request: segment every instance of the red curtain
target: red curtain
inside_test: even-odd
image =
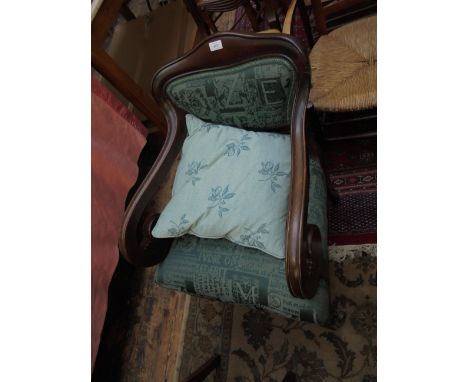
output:
[[[92,294],[91,298],[92,306],[92,368],[94,364],[107,309],[108,293],[108,288],[119,258],[118,245],[118,237],[123,216],[125,199],[129,190],[135,182],[138,174],[137,160],[142,149],[146,142],[146,130],[139,120],[101,83],[93,76],[92,81],[92,180],[92,188],[91,193],[92,207],[92,268],[91,272],[92,284]]]

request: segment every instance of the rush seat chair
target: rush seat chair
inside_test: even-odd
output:
[[[311,69],[311,88],[308,103],[313,106],[315,116],[317,117],[325,138],[331,139],[353,138],[376,135],[377,95],[377,0],[311,0],[311,8],[313,15],[313,34],[307,33],[309,41],[313,40],[309,57]],[[303,10],[303,0],[292,0],[288,11],[291,15],[299,11],[304,25],[309,26],[309,18]]]
[[[296,40],[286,34],[254,34],[220,33],[208,37],[185,55],[161,68],[153,77],[152,90],[154,99],[163,112],[166,120],[164,144],[151,169],[129,202],[125,214],[119,243],[120,251],[126,260],[138,266],[151,266],[159,263],[154,280],[161,286],[227,302],[243,304],[272,311],[295,319],[322,324],[326,322],[329,310],[326,184],[311,134],[314,127],[307,124],[306,113],[310,84],[310,68],[307,54]],[[175,177],[195,174],[178,165],[178,160],[185,155],[185,142],[192,137],[187,128],[187,114],[203,122],[201,129],[212,129],[212,133],[221,131],[220,126],[229,125],[236,131],[241,128],[249,134],[258,134],[287,142],[290,171],[280,173],[277,167],[263,163],[263,170],[251,174],[254,178],[275,170],[278,178],[289,178],[286,201],[287,210],[283,232],[285,239],[283,258],[277,258],[262,251],[262,245],[255,242],[249,248],[224,238],[212,239],[198,237],[188,234],[175,238],[155,238],[152,234],[176,189]],[[219,155],[229,159],[246,158],[254,152],[245,145],[229,147]],[[210,210],[219,213],[220,219],[231,219],[228,208],[234,188],[225,188],[222,194],[228,204],[221,203]],[[217,149],[207,144],[200,149],[200,153],[207,154]],[[194,177],[189,187],[200,184],[199,177]],[[269,192],[273,195],[280,188],[272,184]],[[283,154],[272,150],[269,154],[273,158]],[[247,191],[253,194],[260,194],[260,189],[254,188]],[[230,174],[236,171],[226,166],[225,174]],[[180,224],[187,222],[183,215]],[[170,223],[179,226],[178,220]],[[265,227],[256,232],[265,232]]]
[[[348,137],[362,137],[376,134],[377,96],[377,18],[376,14],[377,4],[376,0],[352,0],[332,1],[326,4],[320,0],[311,0],[318,38],[309,55],[312,71],[312,84],[309,100],[313,104],[323,128],[324,136],[328,138],[337,139]]]

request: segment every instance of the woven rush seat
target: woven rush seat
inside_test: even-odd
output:
[[[154,279],[160,286],[207,298],[217,299],[224,302],[241,304],[271,311],[298,320],[321,324],[326,323],[329,313],[329,297],[327,276],[321,278],[318,290],[314,297],[308,300],[292,297],[288,289],[285,274],[285,262],[258,250],[238,245],[224,239],[203,239],[190,235],[185,235],[178,239],[175,239],[168,255],[162,263],[158,265]],[[308,223],[315,224],[319,227],[322,237],[327,238],[326,188],[324,174],[318,162],[311,159],[309,166],[310,175],[309,190]],[[158,193],[158,197],[153,206],[153,210],[158,211],[170,200],[171,187],[177,165],[176,162]],[[328,264],[328,244],[325,239],[322,243],[322,253],[324,261]]]
[[[314,105],[317,110],[336,112],[354,111],[374,108],[377,104],[377,63],[376,30],[377,16],[370,16],[345,25],[321,37],[313,48],[309,56],[311,67],[311,82],[312,86],[308,100]]]

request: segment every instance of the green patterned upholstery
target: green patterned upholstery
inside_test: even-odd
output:
[[[272,129],[289,125],[291,118],[291,112],[294,100],[294,94],[297,84],[297,77],[294,67],[286,58],[264,58],[255,60],[229,68],[217,69],[182,76],[170,81],[166,87],[166,92],[168,96],[177,107],[206,121],[243,128]]]
[[[174,241],[168,256],[158,268],[155,277],[156,282],[165,287],[201,296],[218,299],[225,302],[249,305],[269,310],[295,319],[322,324],[326,322],[329,308],[328,287],[326,280],[321,280],[319,288],[314,298],[307,300],[292,297],[286,283],[284,260],[277,259],[256,249],[242,247],[224,239],[201,239],[191,235],[187,235]],[[310,179],[308,217],[308,223],[318,225],[323,239],[323,257],[328,260],[326,200],[326,189],[323,172],[317,162],[310,160]]]

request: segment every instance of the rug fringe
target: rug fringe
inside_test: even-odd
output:
[[[333,245],[329,246],[329,260],[336,262],[342,262],[350,258],[361,256],[363,252],[371,256],[376,257],[377,255],[377,244],[360,244],[358,245],[339,245],[341,246]]]

